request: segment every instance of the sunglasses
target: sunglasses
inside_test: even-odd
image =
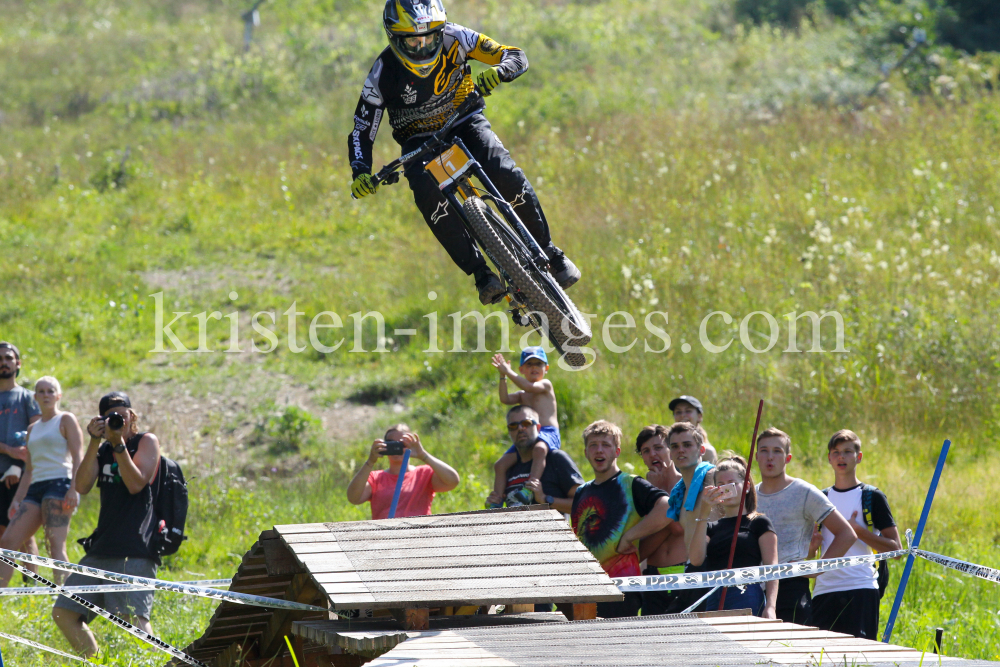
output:
[[[533,420],[529,419],[525,419],[518,422],[509,422],[507,425],[509,431],[516,431],[520,427],[525,429],[529,429],[534,425],[538,423]]]

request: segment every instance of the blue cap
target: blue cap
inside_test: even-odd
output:
[[[520,359],[520,365],[524,365],[529,360],[535,358],[539,359],[548,365],[547,355],[543,347],[539,346],[525,348],[522,352]]]

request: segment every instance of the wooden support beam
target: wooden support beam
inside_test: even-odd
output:
[[[285,546],[279,537],[272,539],[262,540],[264,551],[267,574],[272,577],[293,574],[299,574],[307,571],[296,559],[292,551]]]
[[[390,609],[392,615],[402,626],[404,630],[429,630],[429,608],[423,608],[396,608]]]
[[[597,619],[597,603],[557,603],[556,606],[557,611],[562,612],[568,621],[589,620]]]
[[[260,644],[260,655],[264,658],[273,657],[285,649],[284,636],[290,633],[292,622],[300,619],[313,612],[286,610],[275,610],[266,628],[262,634]],[[311,603],[320,595],[311,578],[308,574],[296,574],[286,590],[285,599],[307,604]]]
[[[504,614],[511,614],[530,613],[534,612],[534,604],[505,604]]]

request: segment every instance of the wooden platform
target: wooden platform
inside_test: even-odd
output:
[[[294,558],[325,593],[332,609],[385,609],[407,607],[439,607],[457,605],[527,604],[555,602],[579,603],[622,600],[622,595],[595,559],[579,541],[559,512],[549,509],[534,509],[524,508],[357,522],[280,525],[274,528]]]
[[[907,667],[939,664],[957,667],[996,666],[1000,663],[924,655],[919,651],[791,624],[744,615],[718,615],[700,618],[690,615],[675,615],[515,626],[502,629],[488,628],[456,629],[418,633],[367,665],[371,667],[636,667],[653,665],[695,667],[717,667],[735,665],[876,665]]]
[[[513,605],[517,612],[530,611],[535,603],[558,603],[568,618],[595,618],[596,602],[622,600],[622,594],[576,537],[560,513],[543,506],[518,508],[373,521],[280,525],[264,532],[244,557],[230,590],[298,601],[331,610],[320,612],[278,610],[221,602],[203,635],[186,648],[186,652],[215,667],[278,667],[292,665],[284,638],[292,633],[293,623],[306,620],[335,623],[333,634],[297,633],[295,649],[302,667],[333,664],[354,667],[362,660],[346,653],[348,647],[376,639],[337,633],[346,628],[336,625],[336,611],[366,609],[393,615],[376,622],[388,626],[381,651],[408,637],[401,630],[443,627],[430,613],[482,613],[489,605]],[[488,621],[456,621],[457,625],[519,623],[489,615]],[[359,619],[348,622],[366,631],[375,631]],[[365,649],[368,658],[376,653]]]
[[[403,641],[420,635],[421,631],[408,631],[399,629],[398,624],[390,620],[362,619],[363,620],[303,621],[293,623],[291,633],[309,640],[314,643],[332,647],[340,647],[349,653],[373,656],[382,654]],[[504,626],[534,624],[550,622],[567,622],[566,616],[557,612],[541,612],[535,613],[450,616],[434,616],[429,619],[432,631],[491,626],[501,633]]]

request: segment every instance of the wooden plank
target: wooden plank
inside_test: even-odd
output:
[[[415,558],[389,557],[385,560],[374,558],[360,558],[348,559],[340,554],[310,554],[299,557],[302,564],[307,567],[309,572],[316,575],[329,572],[370,572],[387,573],[398,572],[405,573],[411,570],[437,570],[492,567],[555,567],[559,565],[573,565],[586,571],[595,571],[601,568],[589,551],[575,551],[570,551],[536,555],[518,554],[499,556],[492,558],[480,556],[443,556],[435,558]]]
[[[283,535],[281,539],[288,545],[303,543],[328,542],[335,545],[338,542],[332,533],[295,534]]]
[[[359,571],[343,572],[327,572],[310,570],[315,579],[322,583],[361,581],[372,583],[451,580],[456,582],[456,587],[462,587],[461,580],[472,579],[505,578],[523,580],[545,577],[577,575],[583,581],[612,585],[611,580],[596,561],[579,561],[564,563],[546,563],[515,565],[487,565],[455,567],[448,564],[438,568],[423,568],[384,570],[364,569]],[[604,575],[596,578],[590,575]]]
[[[620,601],[623,595],[613,586],[598,586],[582,588],[577,586],[556,586],[552,587],[511,588],[497,591],[491,589],[481,590],[458,589],[431,591],[411,591],[399,593],[380,593],[377,599],[372,595],[326,593],[336,610],[362,608],[385,609],[399,606],[404,603],[431,607],[467,604],[497,604],[509,602],[543,604],[543,603]]]
[[[542,511],[496,514],[489,512],[479,512],[468,514],[452,514],[347,522],[334,522],[326,524],[319,524],[340,537],[348,533],[375,529],[391,531],[402,528],[424,527],[431,529],[448,526],[487,527],[498,527],[556,520],[560,520],[564,526],[569,527],[562,514],[554,510],[540,510]],[[312,530],[297,530],[300,526],[293,526],[289,533],[308,532],[319,532]],[[313,526],[318,524],[303,524],[302,526]],[[285,530],[279,530],[283,535]]]
[[[473,547],[491,545],[550,543],[555,542],[570,544],[578,541],[576,537],[561,529],[532,532],[523,532],[504,534],[487,534],[481,535],[469,534],[450,537],[435,537],[428,535],[420,535],[408,538],[394,536],[391,541],[379,539],[352,541],[347,542],[348,546],[339,545],[332,536],[316,535],[293,535],[283,538],[289,546],[308,543],[326,542],[332,544],[331,552],[341,551],[348,552],[375,552],[390,547],[394,550],[403,549],[419,549],[448,548],[458,546],[467,548],[471,551]]]
[[[364,583],[373,594],[414,591],[420,593],[442,590],[493,590],[499,593],[502,589],[517,588],[540,588],[566,586],[584,589],[590,587],[613,587],[603,570],[600,574],[583,575],[575,573],[532,576],[493,577],[459,579],[455,578],[437,579],[411,578],[394,581],[368,580]],[[314,578],[331,594],[336,594],[340,586],[352,587],[357,585],[350,583],[327,583],[323,577],[339,577],[338,572],[327,575],[318,575]]]
[[[304,524],[291,524],[275,525],[273,529],[281,535],[317,533],[331,533],[330,529],[327,524],[319,523],[308,523]]]
[[[585,546],[577,540],[559,539],[551,542],[528,541],[511,543],[501,543],[497,540],[489,544],[476,545],[475,554],[483,556],[494,556],[568,553],[572,552],[589,553]],[[456,540],[447,545],[428,549],[422,542],[397,548],[397,541],[392,542],[392,553],[398,553],[408,559],[419,558],[435,558],[457,554],[468,553],[471,545],[463,541]],[[327,553],[345,553],[339,547],[333,550],[325,543],[297,543],[289,545],[298,556]],[[358,552],[352,550],[352,559],[367,558]]]
[[[464,538],[470,535],[470,526],[437,526],[433,527],[415,527],[394,529],[390,531],[374,529],[361,529],[347,533],[335,533],[336,541],[346,550],[350,550],[354,542],[376,540],[385,546],[389,540],[403,539],[416,537],[426,540],[437,538],[450,537]],[[499,527],[495,530],[488,530],[482,526],[478,531],[478,535],[493,535],[504,536],[520,534],[525,535],[533,535],[538,531],[559,532],[566,541],[577,538],[563,520],[547,520],[528,524],[522,524],[523,528],[515,526],[507,527]],[[295,534],[288,537],[301,537]]]

